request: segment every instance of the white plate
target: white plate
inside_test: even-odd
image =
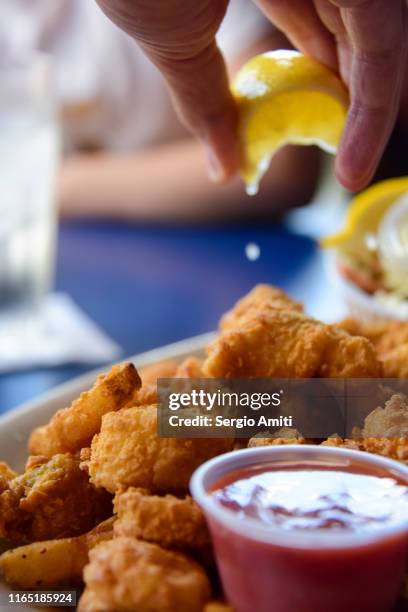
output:
[[[109,366],[95,370],[56,387],[38,398],[23,405],[7,413],[0,418],[0,461],[5,461],[12,467],[19,472],[23,470],[27,456],[27,442],[31,431],[36,427],[47,422],[53,413],[57,410],[68,405],[84,391],[91,387],[97,375],[109,369]],[[201,355],[206,345],[214,339],[214,333],[208,333],[175,343],[130,357],[125,361],[131,361],[138,369],[167,359],[174,359],[179,361],[190,355]],[[51,608],[7,606],[0,604],[0,609],[19,612],[31,610],[50,612]],[[10,590],[5,584],[0,582],[0,596]],[[61,611],[68,608],[57,608]]]

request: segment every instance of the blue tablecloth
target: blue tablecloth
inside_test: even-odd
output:
[[[327,298],[320,254],[311,240],[291,233],[281,224],[258,226],[190,227],[158,227],[113,223],[62,223],[59,238],[56,288],[69,294],[124,350],[124,355],[130,355],[214,329],[220,316],[238,298],[259,282],[273,283],[287,290],[295,297],[303,300],[314,314],[321,315],[322,305]],[[72,366],[32,370],[0,375],[0,412],[7,411],[22,402],[31,399],[55,385],[85,371],[84,367]],[[262,256],[252,263],[245,257],[245,246],[250,242],[258,243]]]

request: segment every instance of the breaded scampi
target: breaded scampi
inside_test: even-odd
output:
[[[107,413],[118,410],[124,406],[134,394],[141,384],[140,378],[132,363],[123,363],[113,367],[109,373],[99,376],[92,389],[84,393],[67,408],[57,411],[48,424],[34,430],[29,441],[30,454],[50,457],[59,453],[75,453],[89,445],[95,433],[99,432],[102,416]]]
[[[200,508],[189,495],[181,499],[169,494],[163,496],[151,495],[142,490],[131,487],[125,491],[117,493],[114,502],[114,507],[117,517],[114,530],[116,535],[121,536],[133,537],[147,541],[156,543],[165,548],[174,548],[189,551],[200,549],[210,544],[210,537],[204,516]]]
[[[157,434],[157,406],[152,406],[136,407],[105,415],[102,420],[101,432],[92,440],[90,461],[86,464],[92,481],[97,487],[102,487],[113,493],[132,486],[144,488],[152,492],[185,494],[188,490],[189,480],[194,470],[206,460],[232,449],[234,440],[215,438],[208,439],[160,438]]]
[[[82,579],[82,572],[89,559],[89,551],[98,544],[113,538],[113,529],[114,519],[113,517],[96,526],[93,530],[85,534],[70,538],[56,539],[28,544],[5,552],[0,557],[0,572],[7,583],[22,589],[29,589],[47,586],[66,584],[79,584]]]
[[[29,459],[25,473],[14,478],[0,494],[0,537],[13,542],[26,542],[73,536],[87,532],[99,522],[112,514],[112,504],[110,495],[105,490],[97,490],[89,481],[88,475],[81,470],[79,458],[68,454],[59,454],[50,459],[41,456]]]
[[[301,312],[298,305],[279,292],[275,298],[276,290],[263,287],[252,292],[231,311],[222,322],[220,335],[208,349],[202,372],[206,375],[220,378],[265,377],[376,377],[381,375],[381,368],[372,345],[366,338],[351,336],[343,330],[331,325],[327,325],[308,317]]]
[[[78,607],[78,612],[105,612],[109,611],[134,612],[201,612],[211,595],[210,583],[202,567],[182,553],[166,550],[157,545],[130,538],[120,537],[94,547],[90,552],[90,562],[84,569],[85,590]]]

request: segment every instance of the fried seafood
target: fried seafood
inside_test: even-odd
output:
[[[332,436],[322,443],[323,446],[331,446],[339,448],[347,448],[352,450],[356,450],[368,452],[380,455],[403,462],[408,464],[408,438],[395,438],[391,439],[385,438],[367,438],[345,439],[338,436]]]
[[[175,376],[178,367],[178,363],[173,360],[166,360],[141,369],[139,372],[142,383],[142,387],[146,385],[152,384],[156,385],[157,379],[160,378],[170,378]]]
[[[380,356],[397,347],[408,343],[408,323],[401,321],[390,321],[362,322],[350,318],[342,321],[339,325],[352,335],[358,335],[368,338],[374,345]]]
[[[132,363],[123,363],[113,367],[110,373],[99,376],[95,384],[90,391],[84,393],[67,408],[57,411],[48,424],[34,430],[30,438],[29,447],[31,454],[50,457],[58,453],[75,453],[89,445],[94,434],[98,432],[100,428],[102,416],[109,412],[118,410],[124,406],[134,394],[141,384],[140,378]]]
[[[127,403],[127,407],[150,405],[157,402],[157,378],[170,378],[175,376],[178,365],[176,361],[168,360],[142,368],[139,373],[141,378],[142,383],[141,388],[136,390],[131,400]]]
[[[0,571],[7,582],[23,590],[62,584],[78,585],[84,577],[86,587],[77,609],[82,612],[231,612],[229,604],[218,599],[221,595],[209,534],[202,511],[187,493],[190,478],[194,470],[206,460],[236,448],[268,445],[313,443],[294,428],[282,428],[269,437],[261,433],[250,439],[192,438],[160,438],[157,433],[157,378],[170,378],[175,391],[188,391],[190,378],[289,377],[379,377],[383,373],[390,377],[408,375],[408,323],[385,323],[365,325],[349,320],[338,326],[324,324],[305,315],[302,306],[292,300],[281,290],[260,284],[221,319],[219,337],[209,348],[204,362],[193,356],[181,362],[166,361],[141,370],[141,380],[132,364],[116,365],[110,373],[98,378],[93,388],[65,409],[58,411],[48,424],[35,430],[31,436],[30,449],[35,455],[28,460],[25,473],[19,476],[6,464],[0,462],[0,538],[23,545],[0,556]],[[358,425],[351,438],[331,437],[322,444],[381,454],[408,464],[408,402],[405,396],[397,394],[386,380],[374,385],[367,380],[367,393],[358,396]],[[210,380],[208,390],[218,390],[220,381]],[[112,493],[116,515],[112,517]],[[363,419],[373,406],[384,406],[375,409]],[[299,431],[306,431],[298,420]]]
[[[383,366],[384,377],[389,378],[408,378],[408,343],[395,347],[379,356]]]
[[[165,548],[176,548],[182,550],[192,551],[202,549],[210,544],[210,537],[202,511],[190,496],[181,499],[169,494],[164,496],[150,495],[142,490],[130,488],[125,491],[117,493],[114,502],[114,507],[118,517],[114,529],[115,535],[133,537],[147,541],[154,542]]]
[[[273,308],[277,310],[285,310],[296,311],[302,313],[303,309],[302,305],[289,298],[285,292],[277,288],[264,284],[259,284],[245,296],[238,301],[232,309],[222,316],[220,323],[220,330],[225,331],[235,328],[239,323],[247,317],[249,311],[255,311],[263,308],[265,304],[269,304]]]
[[[210,598],[211,592],[209,580],[200,565],[181,553],[163,549],[157,545],[130,538],[120,537],[99,545],[90,551],[90,563],[85,567],[84,576],[86,588],[78,606],[79,612],[100,612],[113,611],[128,612],[202,612],[203,607]]]
[[[103,417],[100,433],[94,437],[91,447],[91,455],[88,465],[91,481],[98,487],[103,487],[113,493],[121,489],[133,486],[145,488],[152,492],[173,493],[187,493],[190,478],[194,470],[202,463],[212,457],[231,450],[233,446],[233,439],[224,439],[216,438],[208,439],[160,438],[157,434],[157,406],[132,407],[116,413],[109,413]]]
[[[0,556],[0,572],[7,583],[22,589],[29,589],[41,586],[49,586],[57,584],[77,584],[81,582],[83,569],[89,560],[89,551],[99,543],[112,539],[114,518],[110,518],[97,526],[87,534],[70,538],[58,539],[40,542],[36,542],[7,551]]]
[[[8,464],[4,462],[0,462],[0,493],[9,487],[9,483],[18,475]]]
[[[406,397],[400,394],[394,394],[385,404],[384,408],[378,407],[365,418],[364,425],[362,432],[362,437],[395,438],[408,437],[408,402]]]
[[[202,365],[202,360],[195,357],[188,357],[179,364],[175,374],[175,378],[189,378],[187,379],[196,378],[203,378]]]
[[[326,325],[303,314],[297,305],[280,292],[269,291],[262,286],[248,296],[231,311],[222,322],[220,335],[208,349],[207,358],[203,365],[203,373],[208,376],[225,378],[256,377],[353,377],[378,377],[382,372],[372,344],[365,338],[350,335],[343,330],[330,325]]]
[[[203,376],[201,368],[202,362],[198,359],[194,357],[188,357],[178,365],[174,362],[165,362],[155,369],[152,365],[148,373],[150,375],[144,377],[142,372],[142,387],[136,392],[133,400],[128,403],[129,407],[136,406],[146,406],[158,403],[157,390],[157,378],[179,378],[183,379],[198,378],[202,378]]]
[[[0,537],[15,542],[35,541],[66,537],[81,534],[91,529],[101,520],[112,514],[111,498],[105,491],[96,489],[89,481],[87,474],[80,470],[78,458],[68,454],[59,454],[50,459],[43,457],[37,457],[28,462],[25,473],[12,479],[0,495]]]
[[[352,439],[343,439],[336,435],[329,438],[322,444],[326,446],[345,447],[350,449],[364,451],[381,455],[406,463],[408,463],[408,405],[405,396],[398,394],[394,394],[385,404],[384,408],[378,407],[366,416],[362,430],[356,429],[353,433],[354,435]]]
[[[261,446],[269,446],[291,444],[305,444],[306,442],[305,438],[301,435],[299,431],[293,428],[285,427],[287,428],[282,428],[273,434],[267,437],[265,437],[261,434],[255,436],[249,439],[247,446],[250,448]]]
[[[379,359],[382,364],[384,377],[389,378],[408,378],[408,323],[401,321],[383,321],[368,323],[364,323],[351,319],[346,319],[340,325],[351,334],[364,336],[372,342],[377,352]]]

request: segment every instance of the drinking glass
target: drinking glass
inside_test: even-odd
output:
[[[56,105],[54,96],[51,58],[45,54],[33,53],[23,60],[0,64],[0,338],[22,329],[22,323],[33,322],[40,309],[45,296],[52,286],[54,272],[56,233],[56,174],[59,157],[60,144]]]

